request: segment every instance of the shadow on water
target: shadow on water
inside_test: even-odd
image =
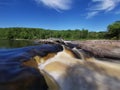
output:
[[[16,48],[28,46],[33,46],[34,44],[32,41],[28,40],[0,40],[0,48]]]
[[[64,84],[66,88],[66,90],[97,90],[98,89],[95,78],[94,79],[94,75],[95,73],[88,68],[83,65],[77,64],[72,66],[70,68],[69,66],[66,70],[66,74],[67,73],[64,78],[65,82],[64,80],[63,86]],[[90,82],[88,79],[89,77],[91,80]]]
[[[84,65],[77,64],[67,68],[66,72],[67,74],[65,75],[63,85],[65,85],[66,89],[64,90],[119,90],[120,88],[120,79],[116,77],[112,76],[109,75],[105,69],[104,71],[104,67],[102,68],[97,66],[96,64],[92,63],[86,63],[88,64]]]

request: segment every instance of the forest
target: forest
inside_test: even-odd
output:
[[[106,30],[107,31],[97,32],[90,31],[86,29],[79,30],[81,29],[71,30],[52,30],[40,28],[26,28],[20,27],[4,28],[0,28],[0,39],[9,39],[7,40],[16,39],[40,39],[55,38],[60,38],[68,40],[81,40],[96,39],[104,39],[119,40],[120,38],[120,21],[117,21],[109,25],[108,26],[106,29]]]

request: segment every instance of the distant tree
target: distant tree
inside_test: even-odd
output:
[[[40,28],[27,28],[16,27],[12,28],[0,28],[0,39],[41,39],[52,38],[50,37],[55,38],[62,38],[68,40],[74,40],[89,39],[104,39],[104,34],[106,34],[106,32],[90,32],[89,30],[85,29],[79,30],[81,29],[69,30],[71,29],[65,30],[48,30]],[[109,32],[108,30],[109,35],[113,34],[111,32],[111,26]],[[118,21],[117,23],[119,23]]]
[[[108,38],[113,39],[118,39],[116,40],[120,39],[120,21],[115,21],[117,22],[112,23],[114,24],[108,25],[108,33],[107,34]]]
[[[82,33],[81,31],[82,35],[81,37],[84,39],[86,39],[88,35],[88,30],[82,29]]]
[[[101,31],[97,33],[97,38],[100,39],[105,39],[106,32],[104,31],[105,32]]]
[[[8,31],[7,35],[7,39],[12,40],[10,39],[14,39],[13,31],[12,28]]]

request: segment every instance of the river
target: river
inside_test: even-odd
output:
[[[0,49],[13,48],[18,48],[28,46],[33,46],[34,45],[33,41],[27,40],[0,40]]]
[[[28,61],[32,59],[33,57],[38,56],[45,56],[49,53],[54,53],[58,52],[62,50],[62,46],[58,45],[42,44],[44,45],[36,45],[31,41],[17,40],[0,40],[0,90],[47,90],[47,86],[43,77],[41,74],[38,69],[33,68],[32,64],[31,66],[24,65],[23,63]],[[35,64],[36,66],[36,63]]]

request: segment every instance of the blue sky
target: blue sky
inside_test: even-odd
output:
[[[87,29],[91,31],[103,31],[107,29],[107,26],[115,21],[120,20],[120,0],[0,0],[0,27],[26,27],[41,28],[58,30],[77,29]]]

